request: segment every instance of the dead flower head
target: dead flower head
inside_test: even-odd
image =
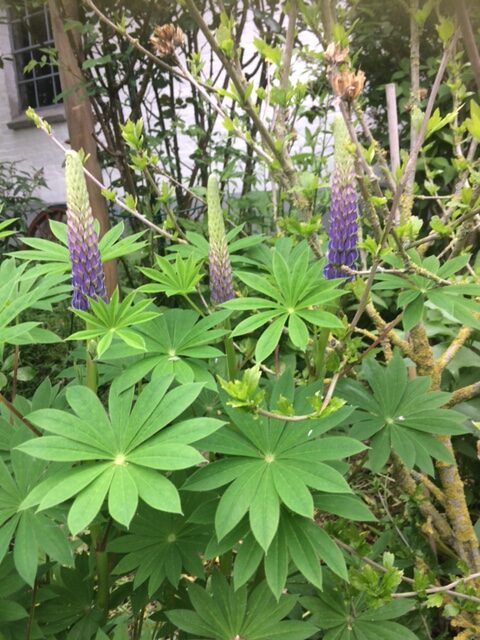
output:
[[[358,72],[347,71],[343,71],[334,75],[331,80],[333,90],[335,95],[348,102],[350,102],[356,98],[362,92],[365,82],[365,75],[363,71],[359,70]]]
[[[181,28],[172,24],[167,24],[163,25],[157,25],[150,39],[150,41],[156,52],[159,57],[168,57],[173,55],[177,47],[183,46],[184,40],[184,35]]]
[[[333,42],[331,42],[327,47],[325,54],[325,58],[329,65],[339,65],[344,63],[347,59],[349,51],[348,47],[343,49]]]

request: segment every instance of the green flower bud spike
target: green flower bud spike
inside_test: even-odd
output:
[[[234,298],[231,266],[220,199],[218,181],[217,176],[213,174],[209,176],[207,190],[208,222],[209,248],[209,267],[211,300],[214,305],[222,303]]]

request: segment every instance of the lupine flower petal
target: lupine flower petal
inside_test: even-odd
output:
[[[357,197],[355,189],[355,178],[353,160],[347,149],[349,137],[347,128],[342,117],[337,117],[333,124],[335,151],[334,155],[335,163],[334,172],[332,177],[331,190],[330,220],[328,254],[328,262],[324,275],[329,279],[343,277],[351,278],[340,267],[345,266],[353,268],[358,256],[357,247],[358,237],[357,214]]]
[[[233,288],[232,273],[230,260],[224,225],[223,213],[221,207],[217,177],[213,174],[209,176],[207,191],[208,221],[209,247],[209,263],[210,285],[211,300],[213,304],[220,304],[235,297]]]
[[[67,237],[72,269],[72,285],[73,289],[72,302],[72,307],[76,309],[85,310],[89,308],[88,298],[100,298],[107,301],[104,274],[98,246],[98,237],[94,227],[94,220],[89,201],[87,187],[83,171],[82,161],[76,151],[67,151],[66,156],[66,167],[65,171],[66,183],[67,217]]]

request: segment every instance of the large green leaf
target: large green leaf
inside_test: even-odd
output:
[[[371,392],[360,381],[346,380],[340,382],[337,388],[339,394],[358,409],[349,420],[353,426],[350,432],[353,437],[363,440],[370,439],[369,464],[373,470],[380,471],[388,460],[391,450],[395,451],[407,467],[419,466],[425,473],[434,474],[431,458],[449,461],[448,453],[434,436],[441,435],[459,435],[467,432],[464,426],[465,416],[454,410],[441,407],[448,402],[449,394],[436,391],[429,391],[430,382],[428,378],[420,377],[409,380],[405,362],[397,352],[386,367],[372,361],[365,365],[364,374],[370,388]]]
[[[309,340],[308,325],[342,330],[344,326],[340,319],[323,308],[327,305],[334,310],[335,302],[344,292],[338,289],[339,281],[326,280],[323,276],[320,265],[316,262],[312,262],[309,248],[305,241],[293,248],[289,240],[283,243],[279,241],[276,246],[266,257],[266,267],[269,273],[264,275],[242,271],[237,273],[238,277],[251,289],[264,295],[267,299],[254,296],[227,301],[223,306],[232,311],[262,311],[243,320],[234,327],[232,336],[244,335],[253,332],[271,321],[269,325],[258,338],[255,353],[256,360],[260,362],[269,357],[278,345],[285,328],[295,348],[305,351]]]
[[[156,470],[182,469],[194,466],[204,461],[200,452],[189,444],[215,432],[224,422],[211,418],[192,418],[172,424],[197,398],[202,388],[202,384],[192,383],[168,390],[172,382],[172,377],[157,377],[145,386],[132,407],[133,391],[113,384],[109,397],[109,414],[96,396],[88,387],[70,386],[66,399],[75,414],[53,409],[43,409],[29,414],[29,419],[44,430],[56,434],[28,440],[17,448],[31,456],[47,460],[76,463],[73,467],[68,465],[45,478],[22,503],[27,506],[39,505],[40,511],[49,508],[75,497],[69,511],[68,521],[71,531],[76,534],[91,523],[107,498],[109,513],[116,521],[127,527],[135,514],[139,498],[154,508],[179,513],[181,509],[178,492],[173,483]]]
[[[283,596],[277,602],[264,582],[258,585],[248,597],[245,586],[235,591],[221,575],[215,572],[212,577],[212,590],[208,592],[195,584],[189,585],[188,590],[194,610],[180,609],[168,611],[167,616],[176,627],[196,636],[218,640],[232,640],[232,638],[247,638],[251,640],[306,640],[314,633],[315,628],[311,623],[295,620],[284,620],[296,603],[296,598],[292,596]]]

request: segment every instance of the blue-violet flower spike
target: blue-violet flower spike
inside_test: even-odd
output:
[[[209,264],[210,286],[211,302],[215,305],[225,302],[235,297],[233,286],[231,265],[225,231],[224,219],[220,201],[218,181],[217,177],[213,174],[209,176],[207,188],[208,224],[209,246]]]
[[[65,168],[67,213],[67,237],[72,269],[72,284],[73,290],[72,307],[81,310],[88,310],[89,306],[88,298],[99,298],[108,301],[105,285],[105,279],[98,246],[98,237],[94,227],[94,220],[90,206],[86,182],[84,177],[82,160],[76,151],[67,151]]]
[[[349,136],[343,117],[336,117],[333,127],[334,141],[334,155],[335,165],[331,183],[330,225],[329,229],[328,262],[325,272],[326,278],[330,279],[342,277],[352,279],[340,268],[344,266],[353,268],[358,256],[357,247],[358,237],[357,214],[357,196],[355,188],[355,177],[353,159],[347,148]]]

